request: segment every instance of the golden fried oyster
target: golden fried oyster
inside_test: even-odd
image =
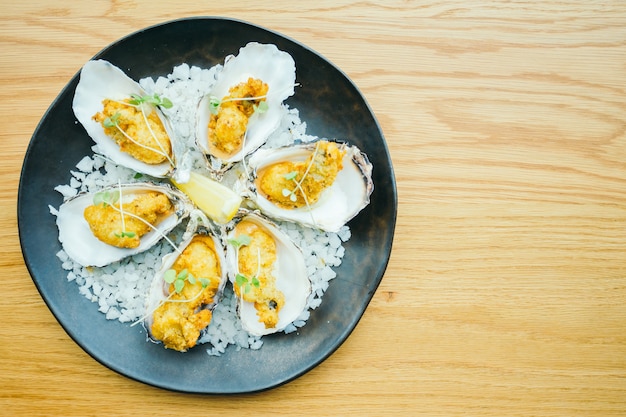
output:
[[[103,203],[86,207],[84,211],[84,217],[94,235],[100,240],[110,245],[122,248],[137,248],[140,244],[140,238],[152,229],[150,225],[155,226],[159,220],[172,212],[173,207],[169,199],[165,194],[157,192],[150,192],[137,195],[131,202],[123,203],[120,208],[119,202],[111,204]]]
[[[152,337],[163,342],[166,348],[181,351],[185,351],[195,346],[202,330],[208,326],[212,318],[212,312],[204,307],[212,303],[219,287],[221,272],[221,267],[219,259],[216,253],[214,243],[210,236],[202,235],[196,235],[175,262],[172,267],[172,274],[177,277],[169,286],[170,296],[153,312],[153,319],[150,330]],[[177,287],[176,280],[182,280],[181,285]]]
[[[217,150],[225,155],[232,155],[241,149],[250,118],[259,104],[264,101],[268,91],[268,85],[259,79],[254,79],[250,77],[247,81],[238,84],[229,89],[229,94],[221,99],[219,106],[216,113],[211,115],[208,127],[209,131],[209,141]]]
[[[102,125],[106,134],[112,138],[119,146],[121,151],[127,153],[138,160],[150,164],[159,164],[172,158],[172,148],[170,139],[155,109],[147,105],[136,105],[130,104],[130,99],[119,101],[104,99],[103,104],[103,110],[92,117]]]
[[[243,220],[237,225],[236,230],[237,235],[244,235],[249,237],[249,243],[240,247],[238,253],[238,270],[240,278],[234,287],[235,293],[245,301],[253,303],[260,321],[268,328],[274,328],[278,323],[279,313],[285,302],[284,294],[276,287],[276,279],[273,274],[274,266],[277,259],[277,250],[275,241],[269,233],[254,223]]]
[[[268,199],[281,208],[290,209],[298,208],[312,205],[317,202],[322,192],[333,184],[339,171],[343,168],[343,158],[345,151],[339,148],[336,143],[328,141],[318,141],[313,152],[304,162],[293,162],[289,161],[277,163],[269,166],[260,171],[258,175],[258,183],[261,191]]]

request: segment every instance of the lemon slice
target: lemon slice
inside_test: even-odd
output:
[[[172,183],[183,192],[210,218],[217,223],[224,224],[231,220],[237,212],[242,202],[242,198],[232,190],[216,181],[195,172],[191,172],[189,180],[185,183],[179,183],[173,180]]]

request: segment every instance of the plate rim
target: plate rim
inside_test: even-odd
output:
[[[381,144],[387,156],[391,183],[384,186],[391,187],[393,198],[393,209],[391,219],[388,252],[383,263],[379,265],[380,275],[368,294],[363,312],[356,317],[354,324],[343,329],[338,337],[338,341],[333,348],[325,352],[314,362],[292,375],[261,386],[255,389],[242,391],[235,390],[222,392],[214,391],[180,389],[169,384],[138,377],[128,373],[114,363],[105,360],[94,353],[92,348],[76,336],[75,332],[68,323],[61,319],[62,312],[52,305],[51,301],[42,289],[41,284],[33,272],[26,247],[23,227],[24,221],[21,208],[25,186],[23,178],[26,170],[26,163],[32,152],[35,140],[43,124],[64,96],[71,92],[83,66],[70,78],[51,103],[41,117],[34,130],[23,158],[18,187],[17,206],[17,223],[21,251],[29,274],[37,289],[40,296],[57,322],[74,342],[93,359],[107,368],[123,376],[141,383],[170,391],[197,394],[221,395],[251,393],[264,391],[276,388],[296,379],[318,366],[339,349],[358,325],[382,280],[390,259],[397,218],[398,203],[397,186],[388,147],[380,124],[370,105],[361,91],[347,74],[326,57],[295,39],[265,27],[243,20],[219,16],[189,16],[165,21],[141,28],[117,39],[98,51],[91,59],[98,59],[112,49],[129,39],[150,31],[174,24],[183,24],[187,21],[201,21],[209,24],[214,21],[231,22],[267,32],[271,35],[288,41],[325,61],[347,81],[360,97],[365,107],[372,118],[382,142]]]

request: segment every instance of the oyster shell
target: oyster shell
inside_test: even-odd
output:
[[[365,154],[356,147],[345,144],[337,144],[343,153],[342,168],[338,171],[332,184],[321,192],[317,201],[298,208],[285,208],[278,205],[265,194],[259,187],[260,175],[264,170],[276,164],[285,162],[302,163],[314,153],[318,142],[313,142],[279,148],[266,148],[260,149],[249,158],[248,167],[251,171],[250,177],[244,180],[244,185],[238,187],[249,189],[244,192],[256,208],[271,218],[294,222],[309,227],[316,228],[331,232],[336,232],[369,204],[371,194],[373,190],[372,171],[372,166]],[[294,194],[299,194],[294,185],[293,190]]]
[[[238,301],[238,312],[243,329],[253,335],[260,336],[280,331],[299,317],[306,307],[307,300],[311,292],[311,286],[302,252],[276,225],[258,213],[242,210],[234,228],[228,233],[227,259],[230,271],[229,278],[233,285]],[[241,244],[243,236],[248,236],[249,241]]]
[[[219,176],[233,164],[240,161],[263,144],[279,125],[282,117],[282,102],[294,94],[295,78],[295,63],[293,59],[288,53],[281,51],[274,45],[252,42],[241,48],[237,56],[230,55],[226,58],[222,71],[218,74],[217,79],[210,93],[204,96],[199,104],[196,128],[196,139],[199,147],[205,155],[210,168],[215,175]],[[209,138],[209,125],[212,113],[212,100],[221,100],[228,95],[231,88],[250,79],[262,80],[269,87],[265,98],[266,108],[263,112],[256,111],[249,117],[243,140],[243,146],[234,152],[227,154],[217,149]]]
[[[138,247],[132,248],[123,248],[110,245],[97,238],[92,231],[84,215],[85,209],[94,204],[94,197],[97,193],[82,193],[64,202],[59,208],[56,221],[59,231],[59,240],[68,256],[81,265],[101,267],[135,254],[145,251],[153,246],[187,217],[191,208],[191,203],[184,194],[167,185],[158,185],[151,183],[132,183],[112,186],[102,189],[99,193],[121,193],[121,203],[127,203],[139,195],[151,192],[159,192],[167,196],[173,207],[172,211],[159,220],[152,230],[140,238]]]
[[[153,279],[146,303],[146,317],[143,324],[151,341],[163,343],[166,348],[185,351],[195,345],[203,329],[208,326],[212,318],[212,311],[217,304],[228,279],[226,271],[225,250],[222,240],[216,232],[201,226],[191,233],[187,233],[177,250],[163,257],[161,266]],[[172,274],[183,280],[179,288],[172,281]],[[166,277],[169,272],[170,278]]]
[[[141,173],[160,178],[170,175],[174,168],[172,162],[176,160],[177,144],[170,122],[158,107],[154,108],[171,142],[171,154],[168,160],[155,164],[143,162],[125,152],[121,151],[118,145],[106,132],[100,122],[94,120],[94,115],[103,111],[103,100],[107,99],[111,100],[122,101],[133,95],[144,97],[147,93],[140,85],[125,74],[122,70],[105,60],[93,60],[88,62],[83,66],[73,100],[72,107],[75,115],[90,136],[98,146],[100,152],[117,164],[127,167]],[[148,104],[142,104],[148,108],[153,108]]]

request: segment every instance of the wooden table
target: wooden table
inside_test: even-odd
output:
[[[0,301],[0,414],[9,416],[168,415],[350,415],[605,416],[626,415],[626,22],[626,4],[622,1],[585,2],[507,1],[294,1],[252,2],[65,1],[22,0],[3,7],[0,29],[1,164],[0,215],[4,291]],[[364,317],[346,343],[326,361],[306,375],[273,391],[239,396],[205,396],[174,393],[137,383],[98,364],[69,338],[43,303],[24,265],[19,246],[16,216],[16,193],[24,154],[36,125],[61,89],[86,61],[111,42],[143,27],[176,18],[199,15],[224,16],[246,20],[282,33],[311,47],[343,69],[362,90],[382,125],[394,164],[399,194],[399,209],[395,242],[387,272]]]

